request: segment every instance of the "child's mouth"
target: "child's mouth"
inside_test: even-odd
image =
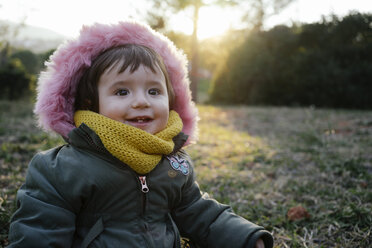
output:
[[[145,124],[151,121],[152,119],[148,117],[137,117],[135,118],[126,120],[130,123],[137,124]]]

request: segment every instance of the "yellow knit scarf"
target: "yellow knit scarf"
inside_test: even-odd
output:
[[[100,138],[106,149],[114,156],[129,166],[139,174],[145,174],[153,170],[160,161],[163,155],[168,155],[174,150],[174,143],[172,139],[181,132],[183,125],[182,121],[176,111],[170,111],[169,119],[165,129],[153,135],[145,131],[109,118],[91,111],[80,111],[75,112],[74,118],[75,124],[77,127],[84,123],[94,131]]]

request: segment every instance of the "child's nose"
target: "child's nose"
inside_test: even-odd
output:
[[[144,94],[140,93],[138,94],[136,94],[132,103],[132,107],[135,108],[146,108],[150,106],[150,104],[147,98]]]

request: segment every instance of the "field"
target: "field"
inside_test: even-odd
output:
[[[237,213],[254,222],[263,226],[273,233],[276,247],[372,247],[372,111],[322,110],[311,108],[237,107],[224,107],[201,105],[199,109],[201,118],[199,126],[200,131],[198,143],[186,148],[194,160],[198,180],[202,190],[207,192],[221,202],[231,205]],[[35,127],[31,104],[26,102],[11,103],[3,101],[0,106],[0,246],[6,246],[9,220],[15,208],[15,196],[17,190],[23,182],[29,160],[37,152],[63,143],[62,139],[56,136],[46,134]]]

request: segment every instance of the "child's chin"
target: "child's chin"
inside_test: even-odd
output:
[[[140,124],[142,125],[134,124],[128,124],[131,126],[142,130],[151,134],[153,134],[153,132],[152,128],[146,125]]]
[[[163,126],[153,125],[156,124],[154,121],[149,121],[151,122],[142,123],[138,123],[128,122],[124,123],[127,124],[131,126],[135,127],[153,135],[165,129],[166,128],[166,124]]]

